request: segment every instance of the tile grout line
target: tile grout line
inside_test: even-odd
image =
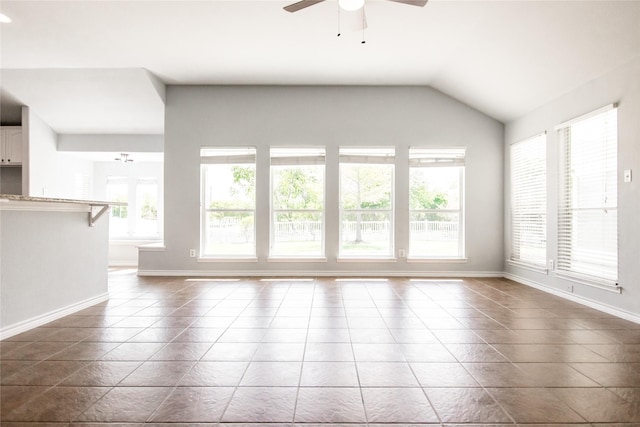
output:
[[[240,387],[240,383],[241,383],[249,368],[262,341],[256,346],[256,348],[249,359],[245,368],[236,385],[224,408],[221,412],[218,420],[218,424],[223,422],[224,415],[225,415],[235,396],[237,391]],[[289,285],[286,291],[275,312],[276,314],[282,305],[287,293],[288,293],[291,285]],[[258,295],[263,292],[265,288],[271,286],[267,284],[263,284],[257,294]],[[234,321],[238,319],[246,309],[250,303],[249,303],[236,318]],[[274,315],[269,323],[271,325],[276,315]],[[251,301],[254,301],[258,298],[254,297]],[[227,329],[230,329],[233,322],[232,322]]]
[[[303,348],[302,357],[298,379],[298,385],[296,390],[296,394],[294,404],[294,409],[291,423],[296,423],[296,418],[298,406],[298,401],[301,387],[302,376],[304,371],[306,351],[308,342],[309,333],[314,305],[316,285],[317,280],[318,279],[314,278],[313,283],[313,287],[311,301],[311,305],[309,309],[308,320],[307,327],[306,328],[305,343]]]
[[[418,385],[430,406],[438,421],[443,426],[443,421],[440,415],[431,401],[415,372],[411,364],[403,353],[403,358]],[[396,344],[401,345],[391,331],[376,301],[372,297],[372,299],[377,311],[379,312],[388,331]],[[393,291],[404,304],[406,304],[405,300],[393,289]],[[422,320],[415,313],[411,307],[407,303],[407,306],[422,323]],[[425,328],[430,331],[430,330],[425,323]],[[369,292],[370,296],[372,294]]]

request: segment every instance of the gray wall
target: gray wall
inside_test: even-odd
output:
[[[88,226],[87,212],[48,212],[13,210],[0,210],[0,331],[6,331],[16,325],[103,295],[107,292],[107,243],[108,223],[104,217],[93,227]]]
[[[58,151],[81,152],[163,152],[163,135],[133,134],[59,134],[57,147]]]
[[[165,250],[161,252],[144,252],[140,254],[139,267],[141,274],[164,272],[214,272],[259,273],[297,272],[308,274],[327,272],[412,273],[460,272],[489,274],[502,271],[504,262],[503,239],[503,149],[504,129],[501,123],[441,93],[427,87],[236,87],[168,86],[166,95],[165,146]],[[408,247],[408,185],[407,156],[408,146],[467,147],[466,190],[466,263],[408,263],[403,259],[396,262],[354,263],[336,263],[338,240],[338,172],[336,167],[339,146],[395,146],[397,150],[395,249]],[[199,248],[200,188],[199,149],[205,146],[230,146],[234,145],[258,146],[258,188],[257,223],[258,245],[258,262],[200,263],[187,255],[190,248]],[[260,236],[268,236],[268,150],[271,145],[306,145],[325,146],[327,151],[326,262],[267,262],[268,242],[260,241]]]
[[[510,206],[508,157],[510,144],[547,130],[548,199],[547,258],[554,261],[557,257],[558,155],[559,151],[555,126],[568,120],[612,103],[618,103],[618,197],[619,283],[623,288],[623,294],[615,294],[555,277],[553,270],[546,274],[533,272],[507,264],[506,272],[531,283],[546,286],[558,291],[565,291],[573,284],[574,295],[640,315],[640,225],[640,58],[636,59],[532,112],[524,117],[507,124],[505,131],[505,152],[507,166],[505,170],[505,207]],[[624,169],[632,169],[635,174],[632,183],[623,183],[622,174]],[[508,209],[505,215],[505,248],[510,248]]]

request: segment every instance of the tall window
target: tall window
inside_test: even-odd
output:
[[[546,135],[544,133],[510,145],[511,185],[511,260],[539,267],[545,267],[546,263],[546,164]]]
[[[340,148],[340,241],[339,256],[344,257],[388,257],[393,255],[393,204],[394,172],[395,152],[393,148]]]
[[[301,148],[296,149],[286,148],[271,148],[271,256],[300,257],[319,257],[324,255],[324,185],[325,149]]]
[[[110,237],[127,237],[129,233],[128,218],[128,206],[112,206],[110,211],[109,232]],[[128,179],[124,177],[111,176],[107,178],[106,192],[108,201],[127,203],[128,201]]]
[[[410,209],[410,231],[409,258],[464,258],[464,216],[463,212],[464,190],[464,169],[465,149],[440,149],[410,148],[409,155],[410,177],[409,199]]]
[[[613,285],[617,280],[618,255],[617,218],[617,109],[613,105],[558,126],[558,136],[561,145],[558,232],[558,261],[557,268],[559,272],[600,283]]]
[[[255,257],[255,174],[256,168],[255,164],[256,152],[255,148],[207,148],[201,150],[201,187],[202,191],[201,202],[202,207],[201,230],[201,257]]]
[[[74,177],[74,198],[82,200],[88,200],[90,197],[90,177],[88,174],[80,173],[76,173]]]
[[[139,236],[157,236],[159,233],[158,208],[158,181],[154,178],[142,178],[137,180],[136,187],[136,234]]]

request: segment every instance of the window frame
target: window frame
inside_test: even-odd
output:
[[[114,227],[110,221],[109,234],[109,241],[128,239],[131,239],[133,233],[132,230],[130,210],[131,207],[129,203],[130,197],[130,192],[129,177],[122,175],[110,175],[106,177],[105,189],[106,197],[109,201],[127,203],[127,205],[121,206],[112,206],[109,213],[109,220],[116,218],[124,223],[124,233],[120,234],[113,234]],[[126,190],[125,195],[125,200],[116,200],[117,198],[113,197],[110,187],[112,184],[123,185]],[[115,211],[121,213],[123,209],[126,211],[126,217],[114,216]]]
[[[325,245],[326,233],[326,147],[297,147],[271,146],[269,149],[270,156],[269,173],[270,184],[269,188],[270,194],[269,217],[270,221],[269,244],[269,260],[303,259],[322,260],[326,259]],[[274,179],[275,171],[274,167],[285,166],[293,166],[297,165],[322,165],[322,209],[288,209],[276,208],[274,205],[274,194],[275,190]],[[320,234],[320,251],[316,254],[297,254],[275,253],[273,249],[276,244],[276,216],[280,213],[289,213],[287,212],[320,214]],[[317,155],[294,155],[295,151],[299,151],[303,154],[317,152]],[[273,156],[278,151],[283,154],[287,151],[291,151],[290,155]]]
[[[513,265],[527,268],[546,273],[548,244],[547,229],[547,181],[547,133],[543,132],[510,144],[510,204],[509,208],[510,228],[510,242],[508,262]],[[533,257],[522,257],[522,249],[521,224],[517,219],[527,214],[541,216],[541,222],[539,226],[543,234],[542,240],[544,243],[542,249],[544,256],[540,259]],[[540,163],[525,165],[525,170],[517,171],[516,167],[522,167],[523,161],[517,158],[518,155],[525,156],[517,151],[527,150],[541,150],[535,154],[540,158]],[[533,206],[525,206],[517,203],[526,193],[533,194],[539,196],[533,201],[542,202],[542,207],[537,209]],[[536,170],[542,171],[542,179],[537,179]]]
[[[409,162],[409,180],[407,189],[408,193],[408,209],[409,215],[407,260],[450,260],[455,261],[459,260],[464,261],[466,256],[465,207],[466,209],[465,196],[465,183],[466,169],[465,165],[466,153],[466,147],[452,147],[440,148],[415,146],[409,148],[408,154]],[[458,180],[458,187],[459,209],[411,209],[411,170],[415,168],[426,168],[459,167]],[[414,213],[435,214],[458,214],[458,237],[457,241],[458,249],[458,254],[454,256],[432,256],[417,254],[412,250],[412,242],[411,219]],[[412,157],[412,150],[416,151],[416,156],[422,152],[423,154],[419,157]]]
[[[136,204],[135,221],[134,234],[137,239],[157,239],[160,235],[160,211],[159,207],[160,201],[160,193],[159,195],[160,185],[158,177],[146,177],[142,176],[135,179],[135,190]],[[150,184],[155,185],[156,222],[156,228],[154,234],[145,234],[138,232],[139,224],[143,219],[141,215],[142,207],[141,193],[139,189],[141,185],[148,185]]]
[[[223,164],[230,165],[249,164],[253,165],[254,171],[254,180],[257,181],[257,147],[253,146],[237,146],[235,147],[201,147],[200,152],[200,246],[198,258],[203,260],[222,261],[230,259],[235,260],[247,260],[249,261],[257,259],[256,221],[257,203],[257,195],[254,188],[253,209],[233,208],[235,209],[219,208],[210,208],[206,207],[207,170],[206,166],[213,164]],[[243,254],[224,254],[210,253],[206,252],[206,222],[207,215],[212,212],[229,213],[249,213],[253,215],[253,222],[252,239],[253,244],[251,253]],[[226,153],[226,155],[212,155],[208,152],[215,152]]]
[[[617,159],[618,147],[618,135],[617,104],[611,104],[556,126],[559,150],[558,209],[558,259],[556,267],[556,276],[576,282],[616,292],[621,292],[618,284],[619,266],[618,209],[617,185],[618,165]],[[580,202],[577,195],[577,183],[579,178],[587,175],[576,177],[575,166],[567,152],[576,144],[580,144],[580,140],[574,140],[571,130],[574,125],[584,124],[590,120],[595,120],[601,118],[605,121],[601,125],[614,127],[602,129],[605,140],[602,143],[605,151],[613,150],[615,154],[611,158],[607,157],[603,169],[603,176],[616,186],[612,190],[606,183],[603,195],[604,200],[602,204],[590,207],[574,206]],[[579,223],[573,221],[573,214],[578,211],[588,211],[615,211],[615,233],[606,233],[609,239],[615,238],[615,277],[606,273],[605,268],[598,274],[575,267],[578,258],[573,248],[575,240],[579,237],[572,229]],[[615,193],[615,205],[610,205],[607,197]],[[581,262],[593,268],[598,268],[596,263],[585,263],[582,259]],[[607,123],[608,115],[613,116],[614,125]],[[606,162],[615,161],[615,165],[611,170]],[[585,150],[572,150],[578,153],[584,153]],[[605,251],[599,255],[604,259]],[[585,163],[589,160],[581,159]],[[609,140],[610,135],[614,138]],[[608,134],[613,131],[613,135]]]
[[[339,155],[338,158],[339,184],[338,205],[339,214],[338,229],[338,236],[339,240],[337,257],[338,261],[359,260],[380,260],[395,259],[395,195],[396,171],[395,169],[396,147],[382,146],[376,146],[358,147],[346,146],[338,148]],[[391,170],[391,181],[389,186],[390,192],[390,207],[385,209],[345,209],[343,206],[343,165],[349,165],[352,164],[380,164],[389,165]],[[388,235],[389,245],[387,253],[383,254],[368,254],[364,253],[346,254],[343,248],[344,239],[343,222],[346,213],[360,214],[367,213],[380,213],[387,214],[389,219]],[[368,150],[370,152],[378,152],[382,154],[386,151],[393,154],[377,155],[373,154],[358,154],[358,151],[363,151]]]

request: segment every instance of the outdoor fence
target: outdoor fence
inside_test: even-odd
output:
[[[253,224],[241,218],[232,218],[226,217],[221,220],[217,219],[210,219],[207,225],[208,237],[226,243],[253,241]],[[274,233],[278,242],[295,241],[319,241],[322,237],[322,221],[287,221],[274,223]],[[423,240],[449,240],[454,241],[458,240],[459,227],[457,222],[441,221],[412,221],[409,226],[413,238]],[[372,241],[389,238],[390,221],[342,221],[342,241],[352,241],[356,239],[358,224],[363,239]]]

